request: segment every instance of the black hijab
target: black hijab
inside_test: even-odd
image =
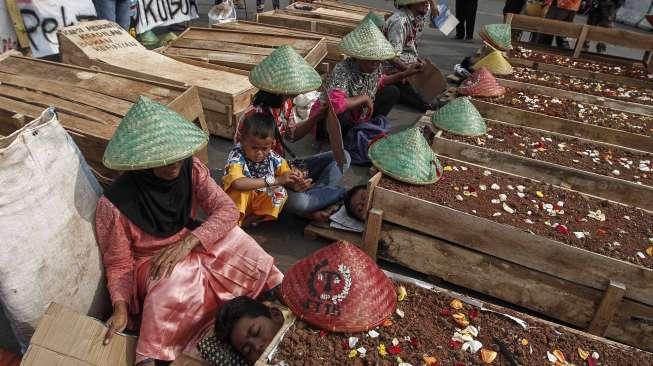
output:
[[[151,169],[125,172],[103,193],[118,209],[124,215],[137,226],[147,233],[157,237],[165,238],[175,234],[185,227],[191,230],[199,226],[199,222],[191,218],[192,200],[192,158],[188,158],[183,161],[179,176],[172,180],[161,179],[155,175]]]

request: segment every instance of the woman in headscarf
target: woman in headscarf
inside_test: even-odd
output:
[[[224,301],[243,295],[254,298],[280,284],[283,276],[274,265],[273,258],[237,226],[239,212],[231,200],[212,179],[206,166],[192,155],[207,145],[209,136],[177,113],[142,96],[124,117],[107,147],[102,161],[108,168],[125,171],[99,200],[96,212],[96,232],[104,263],[114,312],[107,322],[108,330],[105,340],[106,345],[114,333],[123,331],[126,327],[140,324],[136,360],[139,365],[154,365],[155,360],[172,361],[194,340],[199,330],[209,326],[217,310]],[[199,208],[207,215],[205,222],[196,220]]]
[[[243,121],[252,114],[266,114],[272,116],[277,124],[276,139],[272,147],[273,151],[290,161],[296,181],[288,186],[288,198],[284,209],[301,216],[318,221],[327,221],[333,210],[331,206],[342,199],[346,191],[340,184],[344,172],[348,167],[348,161],[339,167],[331,150],[294,161],[286,156],[286,152],[294,159],[294,154],[286,147],[285,140],[295,142],[310,134],[315,129],[315,119],[308,119],[304,121],[297,121],[293,112],[293,99],[298,95],[313,91],[321,87],[322,81],[318,73],[290,46],[285,45],[278,48],[251,70],[249,77],[250,82],[259,89],[251,105],[243,114],[237,126],[234,143],[240,143]]]

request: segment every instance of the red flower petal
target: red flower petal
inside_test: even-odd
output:
[[[349,349],[349,343],[347,339],[343,339],[345,340],[342,340],[341,344],[344,350],[345,348],[345,350]]]
[[[479,313],[477,309],[473,308],[469,311],[468,315],[469,319],[473,320],[474,319],[478,317]]]
[[[323,337],[327,335],[328,333],[328,332],[324,330],[320,330],[319,335],[319,337]]]
[[[389,354],[393,355],[397,355],[401,353],[402,351],[401,347],[399,346],[389,346],[387,350]]]
[[[460,349],[462,345],[460,342],[452,339],[452,340],[449,341],[449,347],[452,349]]]
[[[565,235],[569,234],[569,230],[566,226],[561,224],[561,225],[556,226],[555,230],[559,233]]]
[[[590,356],[586,359],[587,365],[588,366],[596,366],[596,362],[595,359]]]
[[[439,314],[444,317],[448,317],[451,316],[451,310],[448,308],[443,308],[440,312]]]
[[[419,347],[420,344],[418,339],[414,337],[411,337],[410,340],[411,345],[416,348]]]

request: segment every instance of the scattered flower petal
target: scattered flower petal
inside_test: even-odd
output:
[[[463,304],[461,300],[457,299],[453,299],[450,303],[451,308],[456,309],[454,310],[459,310],[463,308]]]
[[[467,342],[460,348],[464,351],[468,351],[473,354],[479,351],[483,346],[481,342],[477,340],[474,340]]]
[[[639,258],[641,259],[645,259],[646,257],[646,256],[643,252],[639,251],[636,253]]]
[[[494,190],[499,190],[500,188],[500,186],[498,184],[494,183],[489,187]]]
[[[481,349],[481,358],[485,364],[490,364],[495,360],[497,356],[497,352],[492,350],[485,349]]]
[[[407,291],[405,287],[403,286],[399,286],[397,289],[397,300],[400,301],[404,301],[407,297]]]
[[[350,349],[354,348],[356,345],[359,339],[356,337],[349,337],[348,340],[348,344]]]
[[[445,308],[441,310],[440,310],[439,314],[444,317],[448,317],[451,316],[451,312],[449,308]]]
[[[594,351],[592,354],[592,358],[596,360],[600,359],[599,358],[599,356],[598,352]]]
[[[539,198],[543,198],[544,196],[544,194],[540,191],[536,191],[536,196]]]
[[[502,206],[503,210],[511,214],[512,214],[516,211],[509,206],[508,206],[506,202],[503,202]]]
[[[385,345],[382,342],[381,344],[377,346],[377,351],[379,355],[383,357],[388,355]]]
[[[547,359],[552,363],[558,362],[557,361],[557,359],[555,355],[547,351]]]
[[[353,349],[349,351],[348,356],[349,358],[353,358],[357,357],[358,353],[357,350]]]
[[[392,343],[393,346],[397,346],[399,343],[398,339],[397,338],[393,338],[391,343]]]
[[[453,339],[449,341],[449,348],[452,349],[460,349],[462,345],[462,343]]]
[[[522,344],[520,345],[526,346],[530,343],[529,342],[526,338],[522,338],[520,342]]]
[[[649,256],[653,257],[653,246],[649,246],[646,250],[646,252]]]
[[[589,352],[582,349],[583,348],[578,347],[577,350],[579,355],[582,360],[586,360],[589,356]]]
[[[479,313],[478,314],[478,310],[476,308],[472,308],[468,313],[468,315],[469,319],[473,320],[477,318]]]
[[[395,312],[396,312],[396,313],[400,318],[404,318],[405,314],[401,309],[397,308]]]
[[[367,350],[363,347],[359,347],[359,348],[355,350],[359,353],[359,355],[361,358],[365,357],[366,353]]]
[[[370,330],[368,333],[369,337],[372,338],[376,338],[380,335],[377,331],[373,330]]]
[[[438,361],[436,357],[424,355],[423,358],[424,361],[427,366],[434,366],[436,365]]]
[[[553,352],[554,355],[558,361],[564,364],[566,363],[566,360],[564,355],[560,350],[556,349]]]
[[[402,352],[402,348],[401,347],[397,345],[393,345],[387,349],[387,352],[391,355],[397,355],[401,353]]]

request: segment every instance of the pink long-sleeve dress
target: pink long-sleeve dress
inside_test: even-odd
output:
[[[137,362],[146,358],[173,360],[194,340],[198,330],[206,328],[214,319],[217,310],[222,303],[235,297],[243,295],[254,298],[264,291],[280,284],[283,277],[282,273],[275,267],[273,258],[258,245],[256,241],[238,227],[239,213],[235,205],[210,176],[207,167],[195,158],[192,169],[193,195],[192,214],[194,218],[199,207],[209,216],[202,225],[191,231],[185,228],[173,236],[161,239],[144,232],[127,218],[104,196],[99,199],[96,214],[96,232],[106,270],[109,290],[113,304],[122,300],[129,304],[130,314],[140,318],[140,333],[137,344]],[[176,265],[170,277],[153,280],[149,275],[151,259],[159,250],[177,242],[188,234],[198,237],[201,243],[183,260]]]

